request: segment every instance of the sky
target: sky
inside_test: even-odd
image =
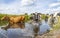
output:
[[[28,13],[28,14],[36,12],[41,13],[45,13],[43,14],[49,13],[49,14],[53,13],[60,12],[60,0],[0,0],[0,13],[9,14],[21,14]]]

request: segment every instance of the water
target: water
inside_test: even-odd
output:
[[[11,29],[11,28],[6,31],[2,29],[0,29],[0,38],[7,38],[5,37],[12,38],[23,38],[23,36],[33,36],[34,32],[32,28],[33,28],[31,24],[26,23],[25,26],[26,24],[26,28],[24,29],[17,28],[15,29]],[[40,29],[38,33],[39,34],[45,34],[43,33],[47,32],[47,30],[50,30],[50,27],[47,22],[43,21],[42,22],[41,26],[40,24]],[[4,35],[3,36],[3,34],[4,34]]]
[[[0,29],[0,38],[8,38],[7,35],[7,31],[6,31],[2,29]]]
[[[49,26],[48,22],[43,21],[41,27],[40,25],[40,29],[39,34],[45,34],[43,33],[47,32],[48,29],[49,31],[51,27]]]

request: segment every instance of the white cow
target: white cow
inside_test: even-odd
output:
[[[56,16],[51,17],[50,15],[50,18],[48,20],[49,25],[52,27],[54,27],[52,26],[58,22],[57,16]]]

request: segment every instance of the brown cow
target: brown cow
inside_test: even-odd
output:
[[[25,27],[25,22],[24,24],[25,18],[25,16],[19,16],[15,17],[9,16],[11,17],[7,16],[5,16],[1,18],[1,20],[5,20],[9,22],[8,27],[7,25],[5,29],[12,28],[20,28],[18,27],[23,28]]]

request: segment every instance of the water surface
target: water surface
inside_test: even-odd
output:
[[[11,28],[6,31],[0,28],[0,38],[6,38],[6,36],[9,38],[20,38],[22,36],[33,36],[34,35],[33,26],[31,24],[27,23],[24,24],[26,25],[25,29],[15,28],[17,29],[11,29]],[[47,32],[47,30],[50,30],[50,27],[47,22],[43,21],[42,22],[42,23],[39,28],[40,29],[38,33],[39,34],[45,34],[43,33]],[[3,34],[4,34],[4,35],[3,36]]]

